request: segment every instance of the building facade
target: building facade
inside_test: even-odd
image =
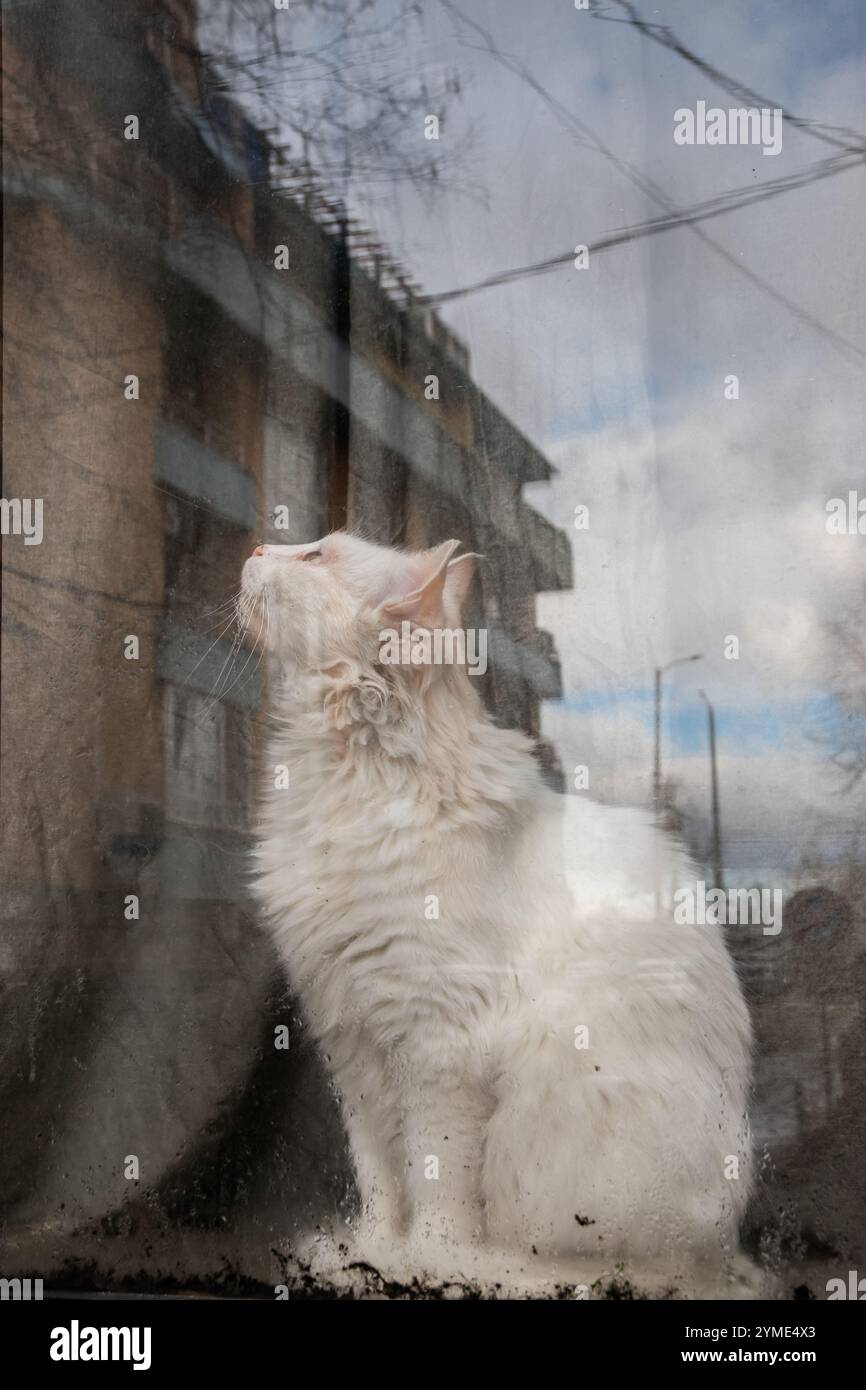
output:
[[[5,22],[5,496],[43,500],[42,544],[3,539],[3,838],[8,861],[2,931],[4,994],[2,1192],[14,1226],[66,1230],[146,1200],[178,1215],[225,1212],[267,1179],[286,1212],[346,1198],[346,1164],[332,1103],[248,902],[245,879],[265,674],[224,628],[242,562],[256,541],[306,540],[342,525],[382,542],[425,547],[453,535],[485,557],[471,622],[490,631],[484,696],[496,718],[538,737],[540,703],[561,693],[553,642],[535,627],[535,594],[571,584],[568,540],[522,500],[523,485],[550,477],[550,465],[473,381],[467,349],[417,296],[406,276],[311,178],[279,193],[272,184],[279,151],[220,90],[196,46],[195,5],[59,1],[10,9]],[[274,1018],[288,1018],[300,1042],[289,1059],[273,1059]],[[553,753],[538,749],[549,780],[559,779]]]

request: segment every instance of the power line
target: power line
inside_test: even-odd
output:
[[[837,157],[811,166],[806,170],[742,190],[733,190],[685,209],[675,209],[660,217],[614,231],[587,246],[590,255],[682,226],[690,227],[725,214],[772,198],[860,166],[866,161],[866,154],[850,157]],[[574,259],[574,249],[543,260],[498,272],[473,283],[444,292],[419,296],[419,303],[442,304],[480,290],[551,270]],[[861,356],[866,354],[851,344],[847,344]],[[732,263],[742,270],[741,264],[732,258]],[[760,278],[753,274],[752,278],[757,282]]]
[[[631,0],[611,0],[629,15],[629,19],[619,19],[604,13],[599,0],[591,0],[590,11],[593,18],[606,22],[625,24],[636,28],[649,39],[667,48],[698,69],[730,94],[752,106],[767,107],[781,111],[784,121],[826,143],[850,152],[866,152],[866,137],[850,128],[831,125],[796,115],[778,102],[761,95],[702,59],[685,45],[667,25],[654,24],[644,20]]]
[[[652,179],[613,152],[590,127],[549,92],[519,59],[498,49],[489,31],[462,12],[452,0],[440,0],[444,8],[461,23],[472,29],[482,38],[485,51],[531,87],[582,147],[596,149],[650,199],[667,210],[671,220],[664,226],[658,225],[654,230],[667,230],[670,226],[684,225],[726,262],[802,322],[829,340],[846,355],[854,354],[861,361],[866,355],[860,348],[832,330],[753,271],[708,234],[687,211],[683,214]],[[571,260],[573,252],[546,261],[502,273],[484,281],[439,295],[425,296],[426,302],[439,304],[486,287],[552,269]],[[738,195],[747,203],[764,188],[766,184],[730,192],[697,207],[709,208],[710,204],[725,202]],[[597,251],[622,242],[605,240],[588,249]],[[866,148],[844,146],[846,153],[861,154]],[[857,159],[831,170],[836,173],[861,161]],[[834,161],[826,161],[825,165],[813,166],[815,171],[831,166]],[[796,122],[805,128],[813,124],[797,117]],[[825,135],[809,129],[818,138],[825,139]],[[778,187],[779,192],[789,191],[787,187]],[[815,172],[815,178],[827,175]],[[748,91],[734,83],[741,92]],[[728,206],[719,210],[735,210]],[[595,17],[604,18],[594,10]]]

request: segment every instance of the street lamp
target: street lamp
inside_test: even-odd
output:
[[[661,708],[662,676],[675,666],[692,662],[702,659],[702,654],[694,654],[689,656],[675,659],[663,666],[655,668],[654,731],[653,805],[657,814],[660,810],[661,804]]]

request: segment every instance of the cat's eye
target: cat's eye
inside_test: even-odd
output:
[[[304,553],[300,558],[305,561],[322,557],[322,550],[313,550]]]

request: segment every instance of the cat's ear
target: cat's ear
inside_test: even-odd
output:
[[[433,626],[441,619],[443,612],[443,600],[450,559],[460,542],[452,539],[426,552],[423,557],[425,573],[423,580],[410,592],[404,596],[386,603],[383,608],[383,616],[390,621],[410,620],[421,626]]]
[[[465,611],[476,573],[476,562],[484,558],[476,553],[467,553],[448,561],[445,583],[445,594],[453,603],[454,607],[462,620],[465,615]]]

